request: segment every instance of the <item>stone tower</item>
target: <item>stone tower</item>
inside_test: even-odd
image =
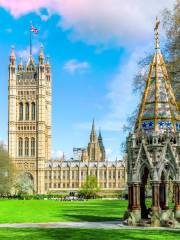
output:
[[[26,66],[23,66],[22,59],[16,67],[16,56],[13,48],[10,57],[9,70],[8,93],[8,150],[10,155],[15,163],[18,172],[21,173],[27,174],[34,184],[34,191],[37,193],[44,193],[44,175],[45,161],[50,160],[51,156],[51,67],[49,61],[45,61],[43,51],[41,47],[37,65],[31,54]]]
[[[142,224],[142,219],[148,219],[149,224],[155,226],[178,220],[180,220],[180,116],[174,93],[169,79],[166,67],[159,45],[159,35],[158,30],[160,22],[157,20],[155,28],[155,36],[156,42],[155,49],[155,53],[151,63],[146,85],[134,131],[130,133],[127,139],[127,163],[128,185],[129,192],[128,195],[129,200],[127,220],[130,225]],[[168,191],[172,190],[172,184],[174,189],[173,195],[174,197],[174,210],[168,210]],[[149,183],[152,197],[151,209],[147,209],[145,201],[146,197],[146,190]],[[175,213],[176,220],[173,218]]]
[[[101,137],[101,132],[99,133],[99,137],[97,137],[96,132],[94,120],[93,120],[91,133],[90,134],[90,141],[87,148],[87,152],[85,151],[84,150],[83,157],[83,162],[84,160],[85,159],[89,161],[105,161],[106,156],[105,155],[105,149],[103,144],[102,135]],[[88,155],[88,159],[87,157]]]

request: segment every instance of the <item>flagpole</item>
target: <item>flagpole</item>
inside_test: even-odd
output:
[[[32,30],[31,32],[32,21],[30,21],[30,57],[32,57]]]

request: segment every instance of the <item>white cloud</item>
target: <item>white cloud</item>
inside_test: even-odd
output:
[[[126,61],[120,64],[119,67],[113,77],[109,81],[109,83],[106,96],[105,97],[109,103],[107,107],[107,113],[100,119],[96,121],[96,125],[101,127],[103,131],[109,131],[122,132],[123,127],[126,122],[127,118],[131,112],[133,112],[139,101],[138,97],[132,93],[132,88],[133,78],[137,72],[138,68],[137,63],[140,57],[144,56],[145,50],[149,49],[149,47],[145,49],[136,48],[128,58],[126,56]],[[76,125],[79,129],[86,130],[91,126],[91,122],[83,122]]]
[[[90,64],[89,63],[85,61],[81,62],[76,59],[72,59],[68,61],[64,64],[63,69],[68,72],[72,74],[76,72],[81,72],[89,69],[90,68]]]
[[[9,10],[14,17],[18,17],[34,11],[40,11],[41,8],[45,8],[52,13],[60,14],[61,18],[60,25],[64,30],[71,30],[73,40],[74,39],[80,39],[92,44],[105,44],[111,42],[124,46],[140,43],[146,41],[151,35],[156,15],[159,15],[162,10],[167,7],[172,7],[175,1],[176,0],[153,0],[149,1],[141,0],[98,0],[57,0],[26,0],[22,1],[12,0],[9,1],[5,0],[0,0],[0,6],[1,6]],[[49,16],[42,15],[45,21]]]
[[[27,61],[28,60],[30,55],[30,50],[28,46],[26,49],[18,50],[16,52],[17,56],[22,58],[23,60]],[[33,46],[32,49],[32,54],[36,55],[39,51],[40,47],[38,46]]]
[[[64,153],[62,150],[56,150],[52,151],[52,158],[55,159],[61,159],[63,157]]]
[[[46,22],[47,21],[51,18],[52,14],[50,10],[49,12],[48,8],[46,13],[44,13],[40,10],[37,10],[36,12],[39,17],[40,15],[41,20]]]

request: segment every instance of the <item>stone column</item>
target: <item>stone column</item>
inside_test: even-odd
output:
[[[160,205],[162,210],[168,209],[168,181],[163,181],[160,185]]]
[[[72,186],[72,168],[70,166],[69,171],[69,187],[71,190]]]
[[[60,171],[60,187],[63,188],[63,182],[62,184],[63,180],[63,171],[61,166]]]
[[[109,188],[109,174],[108,167],[107,165],[106,172],[106,188]]]
[[[152,182],[152,211],[159,212],[160,210],[159,195],[159,189],[160,183],[158,182]]]
[[[180,221],[180,181],[176,182],[174,184],[174,190],[175,204],[175,215],[176,219]]]
[[[132,208],[132,188],[131,184],[128,184],[128,210],[130,210],[131,212]]]
[[[99,173],[99,164],[97,164],[97,182],[98,188],[100,186],[100,182]]]
[[[117,190],[118,188],[118,169],[117,166],[115,172],[116,170],[116,175],[115,182]]]
[[[138,183],[133,183],[132,186],[132,209],[140,209],[140,184]]]
[[[81,167],[79,165],[78,171],[79,175],[78,173],[79,177],[79,189],[81,186]]]
[[[141,211],[141,215],[143,219],[144,217],[144,219],[148,217],[148,213],[145,202],[145,186],[143,182],[140,187],[140,199]]]
[[[140,183],[132,183],[132,191],[131,189],[132,197],[131,195],[132,199],[132,211],[134,214],[135,218],[137,222],[141,219],[141,214],[140,199]]]

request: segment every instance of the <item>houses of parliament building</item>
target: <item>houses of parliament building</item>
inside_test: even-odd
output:
[[[8,88],[8,151],[16,167],[18,173],[27,175],[34,185],[34,192],[41,194],[49,192],[76,191],[80,188],[88,175],[95,175],[97,178],[98,186],[104,191],[117,191],[124,188],[126,181],[126,175],[124,162],[120,161],[106,161],[106,154],[101,133],[97,137],[94,120],[93,121],[89,144],[86,149],[78,149],[78,157],[68,160],[63,159],[52,160],[51,155],[51,121],[52,91],[51,66],[48,59],[45,58],[42,47],[38,57],[38,62],[37,64],[31,54],[26,65],[24,65],[21,59],[17,64],[14,48],[10,53],[9,65]]]

